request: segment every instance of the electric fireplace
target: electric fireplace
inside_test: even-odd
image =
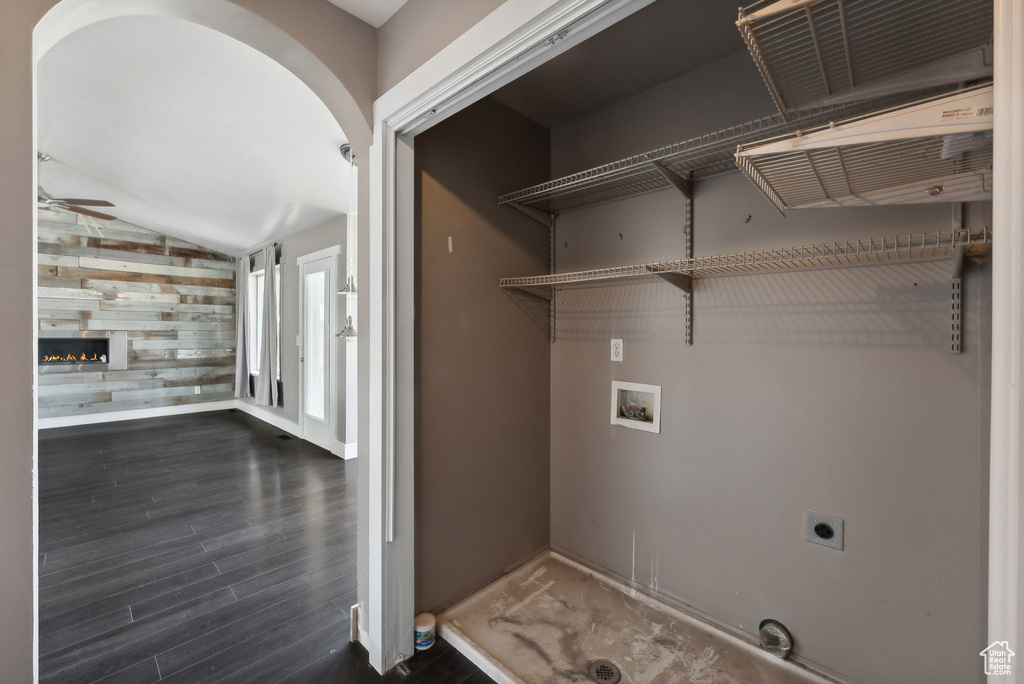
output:
[[[55,372],[111,370],[126,368],[126,332],[88,331],[69,332],[57,331],[48,331],[39,333],[38,346],[38,365],[41,372],[51,369]]]
[[[77,337],[60,339],[39,339],[39,364],[44,366],[53,365],[102,364],[107,364],[109,360],[109,337],[98,338]]]

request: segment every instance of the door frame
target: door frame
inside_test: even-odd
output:
[[[328,285],[328,305],[331,309],[329,330],[330,340],[330,367],[328,392],[329,400],[328,414],[333,411],[332,423],[334,433],[330,442],[326,443],[319,439],[307,435],[304,423],[304,385],[305,379],[304,366],[301,360],[299,367],[297,406],[298,406],[297,420],[300,437],[334,453],[338,453],[337,396],[337,350],[338,346],[337,329],[337,303],[336,298],[338,264],[341,253],[340,244],[296,257],[298,292],[298,306],[299,320],[298,327],[300,360],[304,357],[305,341],[304,315],[305,293],[302,273],[303,265],[326,258],[333,257],[332,265]]]
[[[993,227],[991,393],[988,571],[988,643],[1005,640],[1018,652],[1022,654],[1024,629],[1024,466],[1022,416],[1024,409],[1024,256],[1024,150],[1024,5],[1018,0],[995,0],[994,53],[994,131],[999,140],[994,149]],[[1010,677],[991,677],[1009,684],[1024,682],[1024,669],[1019,661]]]
[[[360,611],[360,634],[374,668],[383,673],[413,655],[413,620],[415,608],[413,446],[414,424],[413,338],[414,136],[641,8],[654,0],[508,0],[377,100],[374,106],[373,144],[370,149],[369,266],[362,290],[369,296],[369,318],[360,325],[368,331],[369,360],[368,503],[368,540],[366,614]]]

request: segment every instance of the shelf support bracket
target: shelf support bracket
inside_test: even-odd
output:
[[[951,353],[958,353],[962,352],[961,339],[961,301],[962,273],[965,250],[963,244],[956,247],[951,262]]]
[[[653,159],[651,163],[655,170],[685,196],[686,205],[684,230],[685,242],[685,257],[688,259],[693,257],[692,240],[692,223],[693,183],[691,177],[684,177],[673,171],[666,163]],[[659,274],[659,276],[686,292],[685,315],[685,341],[687,345],[692,345],[692,321],[693,305],[692,282],[691,277],[680,274]],[[681,280],[685,278],[685,284]]]
[[[658,273],[658,277],[675,286],[685,292],[688,300],[692,294],[692,280],[691,276],[675,273]]]
[[[550,290],[546,291],[540,288],[534,288],[523,286],[516,287],[516,289],[520,294],[547,303],[551,302],[553,291]]]
[[[688,178],[684,178],[675,172],[663,162],[652,159],[651,163],[657,172],[661,175],[684,195],[688,201],[692,201],[692,181]]]
[[[549,229],[549,273],[553,275],[555,271],[555,235],[557,214],[541,210],[516,202],[508,203],[513,207]],[[550,296],[546,296],[520,288],[524,293],[549,301],[549,314],[550,342],[555,343],[555,320],[556,294],[553,287],[550,291]]]
[[[951,353],[961,353],[962,349],[961,338],[961,305],[962,275],[965,252],[965,247],[961,244],[955,248],[951,261]],[[952,218],[954,237],[964,228],[964,204],[955,202],[952,206]]]
[[[509,202],[510,205],[532,219],[540,223],[544,226],[549,228],[553,225],[556,215],[542,210],[515,202]]]

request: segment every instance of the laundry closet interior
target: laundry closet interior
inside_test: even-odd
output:
[[[992,102],[992,3],[979,0],[765,0],[739,10],[729,2],[657,0],[415,137],[415,609],[438,614],[442,634],[500,681],[607,681],[591,667],[607,659],[623,682],[975,682],[983,679],[977,653],[985,647],[991,282]],[[785,662],[757,645],[765,619],[788,630],[791,649]]]

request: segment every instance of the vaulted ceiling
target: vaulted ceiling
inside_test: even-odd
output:
[[[169,235],[232,253],[239,253],[258,244],[323,223],[348,211],[350,169],[338,151],[346,136],[324,104],[294,75],[255,49],[213,30],[174,19],[141,16],[112,19],[84,28],[61,41],[40,60],[38,78],[38,148],[54,158],[40,165],[40,184],[50,195],[110,199],[117,207],[109,211],[125,220]]]

